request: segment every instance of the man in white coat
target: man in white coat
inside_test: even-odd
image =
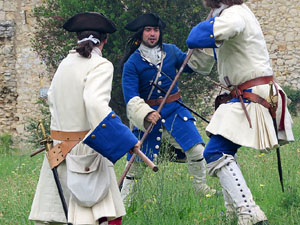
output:
[[[109,106],[111,94],[113,75],[113,64],[103,57],[101,51],[107,40],[107,33],[113,33],[116,29],[114,24],[101,13],[87,13],[76,14],[64,24],[64,28],[68,31],[77,33],[78,45],[76,49],[70,51],[68,55],[60,64],[54,76],[48,94],[48,98],[51,115],[51,136],[54,141],[54,148],[62,149],[67,155],[58,166],[53,164],[51,157],[45,157],[41,171],[40,176],[29,219],[35,221],[35,224],[63,224],[70,223],[77,225],[121,224],[121,217],[125,215],[125,211],[116,180],[113,163],[131,149],[139,147],[139,141],[112,110]],[[65,216],[51,169],[56,166],[66,202],[68,207],[68,222]]]
[[[207,163],[207,168],[210,175],[218,177],[222,185],[227,215],[237,214],[239,225],[268,224],[267,218],[264,213],[254,201],[250,190],[247,186],[240,169],[236,162],[234,157],[239,147],[245,146],[257,149],[263,152],[268,152],[282,143],[286,143],[294,140],[292,129],[292,120],[286,105],[287,97],[280,87],[274,80],[273,73],[262,30],[255,16],[242,0],[204,0],[205,5],[213,9],[212,16],[209,20],[200,23],[191,30],[187,40],[188,47],[195,50],[188,64],[192,68],[203,74],[209,74],[216,59],[220,82],[232,91],[226,96],[227,100],[217,108],[206,130],[210,137],[209,141],[204,151],[204,157]],[[273,124],[277,124],[278,138]]]

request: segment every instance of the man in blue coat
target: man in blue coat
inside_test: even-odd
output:
[[[127,116],[133,126],[133,131],[136,136],[141,138],[150,123],[156,124],[142,145],[142,150],[152,161],[159,152],[162,139],[167,138],[169,142],[176,148],[180,149],[185,152],[188,163],[188,168],[197,192],[204,194],[214,194],[215,190],[206,185],[206,167],[203,158],[204,143],[195,125],[195,119],[188,110],[175,101],[181,100],[179,88],[175,85],[160,114],[156,111],[165,95],[157,86],[164,90],[168,90],[178,70],[181,66],[186,56],[182,51],[172,44],[162,43],[162,31],[166,25],[157,14],[147,13],[138,17],[126,25],[126,29],[136,33],[130,37],[128,44],[130,48],[123,60],[122,86],[127,110]],[[136,159],[132,165],[124,181],[121,192],[124,202],[127,199],[135,179],[141,178],[144,170],[143,164],[140,159]],[[193,70],[187,66],[183,72],[193,72]],[[128,154],[127,161],[132,157]]]

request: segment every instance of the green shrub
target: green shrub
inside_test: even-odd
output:
[[[9,133],[5,133],[0,136],[0,154],[12,154],[10,153],[16,149],[12,147],[13,143],[13,141],[12,137]]]
[[[35,148],[39,148],[42,135],[40,131],[37,128],[39,121],[40,120],[41,120],[45,128],[46,132],[46,134],[49,134],[50,132],[50,114],[49,107],[46,101],[42,99],[39,99],[36,104],[38,104],[40,107],[41,117],[39,120],[31,118],[27,121],[27,123],[25,127],[28,132],[28,134],[26,137],[25,141],[32,144]]]
[[[291,114],[295,116],[299,113],[298,110],[300,110],[296,107],[299,107],[300,103],[300,92],[299,90],[295,90],[293,89],[289,86],[284,86],[283,89],[287,95],[291,102],[288,106],[288,108]]]

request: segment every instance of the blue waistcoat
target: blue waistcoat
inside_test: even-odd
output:
[[[161,143],[162,126],[169,131],[185,152],[195,145],[200,143],[204,143],[194,123],[195,119],[188,110],[176,102],[166,103],[161,112],[161,120],[157,122],[157,123],[144,142],[141,150],[153,161],[153,154],[158,154]],[[151,81],[155,80],[157,72],[157,65],[154,65],[145,60],[140,54],[139,50],[136,50],[129,58],[124,65],[122,80],[122,85],[124,97],[126,104],[130,101],[131,98],[138,96],[146,100],[151,89]],[[172,44],[163,44],[163,50],[166,54],[166,55],[163,61],[162,71],[157,83],[161,88],[167,91],[176,75],[177,71],[181,66],[186,56],[182,51]],[[150,99],[157,99],[165,96],[165,94],[160,91],[155,87]],[[134,127],[133,133],[138,137],[141,138],[144,133]],[[171,93],[172,94],[176,93],[179,90],[176,84]],[[187,65],[183,72],[193,72]],[[153,109],[157,110],[159,106],[152,106]],[[128,154],[127,159],[131,158],[131,154]]]

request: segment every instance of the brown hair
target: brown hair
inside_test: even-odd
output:
[[[91,53],[94,47],[99,45],[101,43],[96,43],[96,44],[93,42],[88,40],[88,41],[81,42],[76,49],[77,52],[82,56],[86,58],[90,58],[91,57]],[[106,33],[102,33],[95,31],[80,31],[82,32],[77,32],[77,36],[78,40],[83,40],[81,39],[87,38],[91,35],[93,35],[93,37],[99,39],[100,42],[108,38]]]
[[[220,3],[222,3],[228,5],[228,6],[237,5],[243,4],[243,0],[205,0],[206,3],[208,7],[215,8],[216,8],[220,7]]]

